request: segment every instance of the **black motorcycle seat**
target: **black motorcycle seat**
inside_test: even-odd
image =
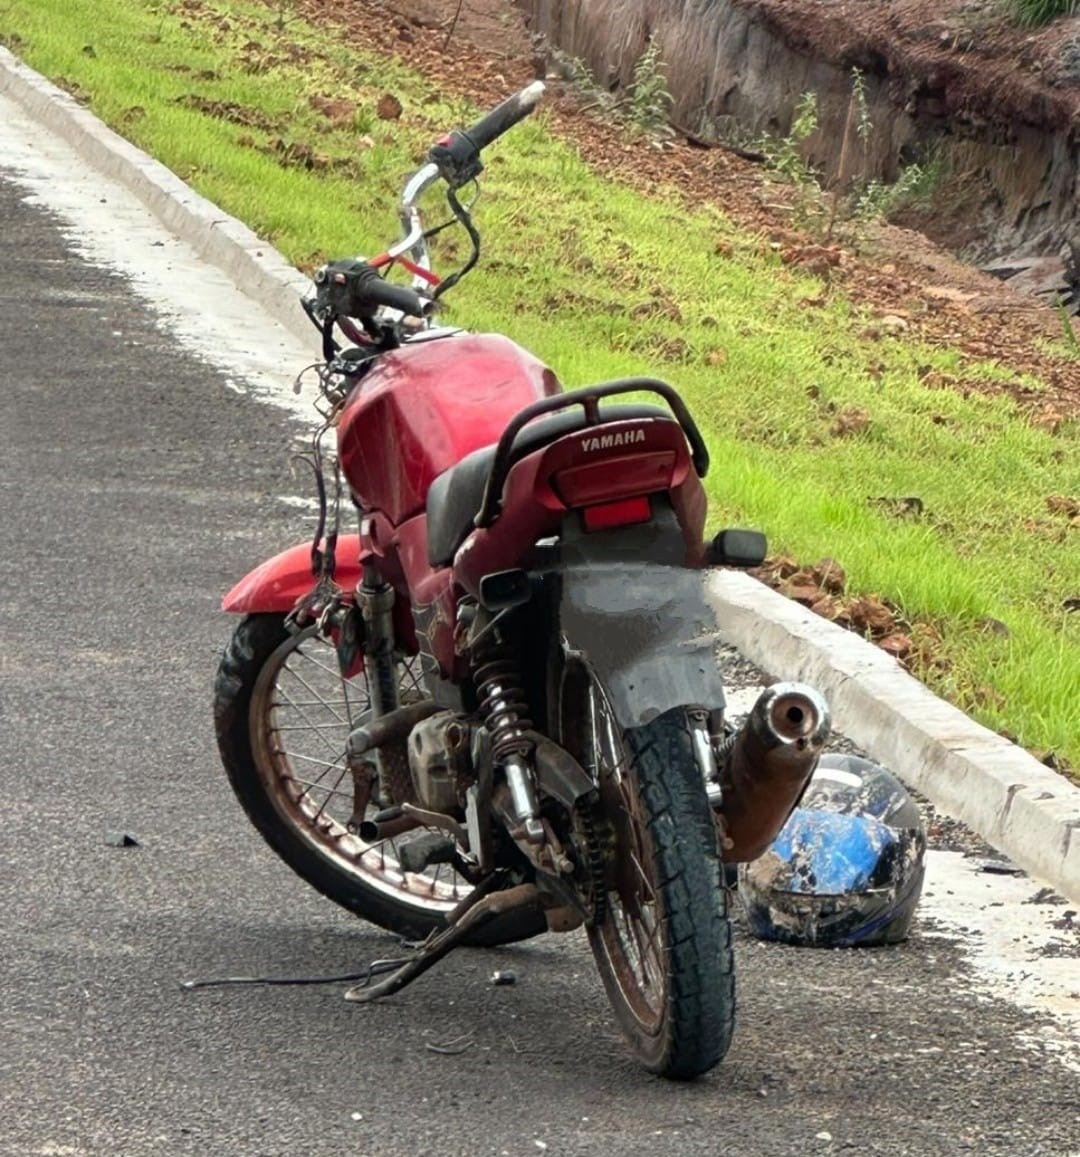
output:
[[[476,450],[442,473],[431,483],[426,501],[429,564],[435,567],[449,565],[458,549],[471,530],[482,502],[487,481],[496,451],[496,444]],[[524,426],[515,437],[511,450],[510,464],[565,435],[587,428],[587,419],[583,408],[577,406],[544,418],[538,419]],[[662,407],[646,404],[618,404],[601,407],[603,421],[615,421],[658,418],[674,421],[672,413]]]

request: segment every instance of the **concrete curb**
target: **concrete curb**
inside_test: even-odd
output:
[[[931,800],[939,809],[969,825],[1024,867],[1073,900],[1080,900],[1080,790],[1027,754],[930,693],[885,653],[739,572],[718,571],[711,576],[708,591],[723,637],[754,663],[778,678],[803,680],[817,687],[831,704],[837,728]],[[101,173],[132,191],[169,230],[184,240],[306,345],[314,335],[296,302],[308,282],[267,243],[183,183],[175,174],[110,130],[72,98],[0,47],[0,90],[19,102],[37,121],[60,136]]]
[[[831,706],[836,728],[932,801],[942,811],[966,823],[1021,865],[1072,899],[1080,899],[1080,790],[1022,749],[975,722],[906,673],[891,655],[779,594],[742,572],[718,571],[710,578],[709,593],[724,639],[771,676],[807,681],[821,691]]]

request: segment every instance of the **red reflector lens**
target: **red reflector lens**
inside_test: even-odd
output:
[[[584,525],[587,531],[594,531],[649,521],[651,517],[651,508],[648,496],[639,496],[631,498],[588,507],[583,510]]]

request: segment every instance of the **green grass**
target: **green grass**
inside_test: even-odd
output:
[[[972,363],[956,351],[923,348],[907,337],[872,339],[858,305],[780,263],[765,238],[744,234],[715,207],[685,211],[674,196],[653,200],[595,175],[570,147],[553,139],[543,114],[525,123],[492,149],[476,216],[486,242],[481,267],[450,295],[448,321],[507,333],[549,363],[568,387],[632,373],[667,377],[682,390],[706,432],[715,464],[708,480],[713,524],[754,524],[768,531],[772,549],[812,562],[825,554],[843,562],[852,591],[875,591],[941,634],[944,663],[923,673],[931,686],[992,727],[1006,729],[1035,751],[1051,750],[1080,768],[1080,615],[1064,612],[1063,600],[1080,595],[1078,530],[1045,506],[1048,495],[1080,496],[1080,460],[1075,423],[1052,434],[1032,427],[1006,398],[981,395],[978,382],[1011,377],[1001,365]],[[375,58],[295,20],[277,29],[278,5],[204,0],[0,0],[0,36],[32,66],[86,95],[94,111],[306,268],[329,256],[379,251],[397,233],[394,206],[403,181],[434,136],[476,112],[432,90],[397,61]],[[919,495],[924,513],[915,520],[890,517],[873,498]],[[863,431],[841,437],[832,432],[837,413],[859,406],[871,419]],[[348,99],[353,109],[333,128],[311,99]],[[374,104],[392,91],[405,107],[400,121],[379,121]],[[973,388],[931,388],[936,371]],[[1007,636],[985,630],[987,619],[1006,623]]]
[[[1008,0],[1008,7],[1017,23],[1027,27],[1040,26],[1058,18],[1074,14],[1080,11],[1080,0]]]

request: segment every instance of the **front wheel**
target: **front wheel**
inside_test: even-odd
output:
[[[731,932],[718,855],[715,828],[684,710],[672,710],[641,728],[619,729],[601,686],[581,668],[563,685],[563,739],[598,781],[605,818],[614,835],[614,848],[609,858],[602,917],[589,929],[590,946],[617,1018],[637,1057],[647,1069],[669,1078],[690,1079],[707,1072],[721,1060],[730,1045],[735,1013],[734,969]]]
[[[350,679],[342,676],[335,647],[313,627],[291,634],[281,614],[256,614],[241,620],[223,653],[215,687],[214,712],[219,749],[229,780],[247,815],[273,850],[298,874],[326,896],[361,917],[407,938],[420,939],[445,926],[446,916],[473,888],[450,864],[437,864],[419,874],[401,868],[401,846],[425,832],[425,828],[369,845],[350,826],[354,804],[353,784],[344,759],[349,732],[371,718],[371,699],[363,669]],[[510,913],[477,932],[471,943],[498,944],[530,937],[546,929],[542,918],[531,913]],[[397,667],[399,696],[404,704],[424,697],[418,659],[401,659]]]

